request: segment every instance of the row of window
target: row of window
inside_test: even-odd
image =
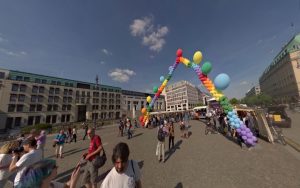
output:
[[[35,78],[34,81],[36,83],[40,83],[45,84],[49,83],[53,85],[62,85],[62,82],[60,81],[52,80],[48,82],[47,81],[46,79]],[[19,81],[23,81],[30,82],[31,80],[31,78],[29,77],[23,76],[25,77],[21,76],[16,76],[15,80]],[[65,82],[64,85],[69,87],[73,87],[74,86],[73,83],[71,83]]]
[[[24,112],[24,105],[22,104],[9,104],[8,107],[8,112]],[[41,104],[30,104],[29,108],[29,112],[38,112],[43,111],[43,105]],[[48,105],[47,106],[47,111],[58,111],[59,109],[59,105],[55,104],[54,105],[50,104]],[[70,111],[72,109],[71,106],[72,105],[62,105],[62,111]]]

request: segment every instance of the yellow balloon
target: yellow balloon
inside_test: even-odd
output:
[[[150,97],[152,96],[148,96],[146,99],[147,102],[150,103],[152,98]]]
[[[166,87],[168,80],[164,80],[163,85],[165,85]]]
[[[193,61],[197,64],[199,64],[202,60],[203,56],[202,58],[202,53],[199,51],[195,52],[195,53],[193,57]]]

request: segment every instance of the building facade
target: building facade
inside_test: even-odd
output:
[[[78,81],[29,73],[0,69],[0,130],[4,130],[17,127],[37,124],[42,123],[49,123],[53,124],[58,123],[82,121],[95,119],[117,119],[121,117],[121,88]]]
[[[152,99],[154,96],[154,94],[145,93],[141,92],[125,90],[122,90],[122,101],[121,99],[122,105],[122,114],[123,118],[125,116],[133,118],[136,118],[140,116],[141,114],[141,109],[147,106],[148,104],[146,100],[147,96],[151,96]],[[165,97],[161,95],[157,100],[153,107],[153,111],[164,111],[166,110],[165,101]]]
[[[260,85],[261,89],[261,92],[271,96],[273,99],[279,103],[291,103],[300,102],[300,34],[297,34],[288,42],[276,56],[273,61],[266,69],[263,73],[259,80]]]
[[[259,95],[261,93],[260,86],[255,86],[253,87],[246,93],[246,97],[255,96]]]
[[[192,84],[186,81],[181,81],[170,85],[165,88],[166,96],[165,101],[166,99],[166,111],[172,111],[187,110],[192,109],[198,105],[199,103],[203,103],[202,94],[198,88]]]

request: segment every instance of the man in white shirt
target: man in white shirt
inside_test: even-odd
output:
[[[139,167],[137,162],[133,160],[128,160],[129,154],[129,149],[127,144],[125,143],[120,143],[115,146],[115,147],[113,151],[112,161],[114,165],[114,166],[108,174],[102,183],[101,188],[116,188],[120,187],[125,188],[142,188],[141,181],[141,175]]]
[[[9,167],[9,171],[11,172],[18,171],[15,178],[14,183],[14,187],[17,186],[23,173],[25,172],[28,166],[42,160],[42,154],[41,150],[36,150],[37,143],[35,139],[33,138],[29,138],[23,142],[23,144],[25,155],[24,153],[18,161],[18,158],[20,154],[18,153],[14,153],[14,156],[12,161]]]

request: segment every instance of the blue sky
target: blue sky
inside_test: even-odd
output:
[[[16,70],[91,82],[95,82],[95,78],[98,73],[102,84],[117,86],[131,90],[151,92],[153,86],[159,86],[159,76],[168,74],[168,67],[175,62],[177,48],[183,48],[184,56],[192,60],[193,53],[198,50],[202,51],[204,58],[212,63],[213,69],[209,76],[213,78],[220,73],[227,73],[231,78],[231,83],[224,93],[230,98],[235,97],[242,98],[251,86],[257,84],[259,77],[285,43],[289,41],[294,34],[299,32],[300,24],[300,0],[257,0],[253,1],[227,0],[186,1],[182,0],[132,0],[82,1],[64,0],[42,1],[22,1],[0,0],[0,68]],[[175,71],[170,83],[182,80],[187,80],[198,86],[200,82],[193,70],[180,65]]]

